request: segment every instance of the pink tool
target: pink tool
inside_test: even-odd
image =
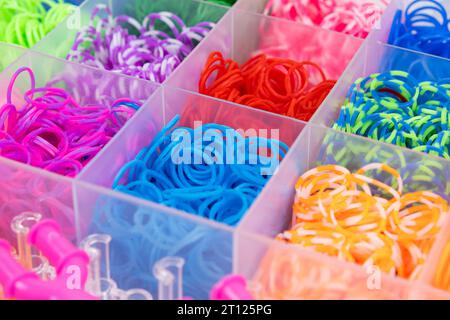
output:
[[[88,273],[89,257],[84,251],[79,249],[61,235],[59,225],[54,220],[44,220],[34,225],[29,232],[27,242],[33,245],[42,252],[43,255],[47,257],[51,264],[56,267],[56,279],[47,281],[43,280],[35,273],[25,268],[12,253],[14,248],[6,241],[0,239],[0,284],[3,288],[4,293],[6,298],[11,298],[21,300],[93,300],[97,298],[89,294],[84,291]],[[79,286],[75,287],[68,284],[71,276],[78,277]]]
[[[28,236],[28,242],[38,248],[42,253],[56,269],[58,277],[59,278],[65,279],[73,273],[69,270],[74,266],[79,268],[81,284],[84,288],[88,275],[89,257],[86,252],[76,247],[62,235],[59,225],[54,220],[46,219],[33,226]]]
[[[215,285],[211,291],[210,296],[210,300],[253,300],[252,295],[248,292],[247,288],[247,284],[246,280],[241,276],[235,275],[231,275],[223,278],[220,282]]]

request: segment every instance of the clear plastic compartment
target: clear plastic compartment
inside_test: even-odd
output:
[[[235,8],[252,12],[270,15],[271,14],[265,11],[270,0],[240,0],[235,6]],[[370,2],[380,6],[381,7],[385,7],[386,0],[373,0],[365,2]],[[381,21],[385,14],[384,12],[381,19],[375,23],[372,30],[378,30],[382,24]],[[306,4],[313,1],[305,0],[306,1],[298,0],[292,0],[291,3],[296,4]],[[332,2],[338,5],[346,2],[346,0],[336,0]],[[317,2],[318,1],[314,1],[314,3],[309,3],[310,7],[315,7]],[[277,0],[278,3],[284,2],[286,7],[289,3],[289,1],[281,1]],[[327,1],[321,1],[326,7]],[[389,6],[385,9],[385,13],[388,10]],[[292,10],[295,12],[298,14],[298,10]],[[288,14],[285,14],[284,18]]]
[[[251,234],[240,231],[236,234],[236,248],[234,264],[234,273],[241,274],[246,277],[249,289],[256,299],[267,300],[423,300],[450,300],[450,294],[445,291],[436,289],[421,282],[413,282],[378,273],[374,270],[367,270],[357,265],[341,261],[334,258]]]
[[[381,22],[380,26],[377,30],[373,32],[373,38],[370,40],[378,40],[385,43],[388,43],[388,41],[394,17],[398,10],[402,10],[402,21],[404,21],[405,13],[408,6],[416,0],[391,0],[391,1],[385,11],[384,16]],[[447,1],[437,0],[445,9],[448,17],[450,13],[450,2]],[[436,12],[430,11],[428,9],[427,14],[429,14],[440,22],[442,21],[442,16]],[[426,2],[421,3],[421,7],[434,6],[431,2],[426,3]],[[430,25],[428,22],[423,25]]]
[[[140,114],[129,122],[126,126],[110,143],[84,170],[79,176],[80,180],[107,188],[111,188],[115,177],[124,164],[134,159],[139,152],[146,146],[151,143],[156,134],[176,115],[181,115],[178,126],[194,127],[199,120],[202,124],[215,123],[246,131],[250,129],[255,131],[256,135],[264,130],[267,138],[278,139],[291,146],[305,126],[305,123],[265,112],[189,92],[184,90],[166,86],[163,90],[158,90],[149,100],[142,109]],[[279,173],[275,169],[275,176]]]
[[[16,216],[25,212],[32,212],[39,213],[43,218],[50,218],[56,220],[60,225],[66,236],[71,240],[76,240],[74,207],[72,190],[73,188],[73,180],[68,178],[63,177],[4,158],[0,157],[0,224],[0,238],[9,241],[12,245],[16,245],[16,237],[11,228],[12,219]]]
[[[185,0],[181,1],[175,0],[151,0],[153,1],[139,0],[126,1],[120,0],[86,0],[73,15],[67,18],[56,28],[37,44],[32,49],[62,58],[66,58],[74,42],[77,33],[90,24],[92,11],[99,5],[108,6],[111,10],[114,17],[122,15],[127,15],[137,19],[140,23],[149,14],[155,12],[168,11],[176,14],[189,26],[205,20],[213,22],[218,22],[227,11],[226,7],[221,6],[196,0]],[[106,16],[104,12],[101,17]]]
[[[19,250],[18,238],[11,228],[11,223],[15,217],[24,214],[37,214],[41,219],[53,219],[60,225],[63,236],[74,244],[78,244],[88,236],[97,233],[111,235],[110,258],[112,279],[117,282],[119,288],[125,290],[138,288],[150,291],[154,299],[158,299],[158,281],[152,268],[159,260],[168,256],[174,256],[184,259],[184,265],[182,269],[182,282],[183,296],[199,299],[208,299],[210,288],[223,277],[232,272],[232,256],[233,234],[229,227],[209,223],[164,207],[147,203],[106,189],[93,186],[27,166],[4,158],[0,158],[0,239],[7,240],[15,249]],[[119,213],[123,218],[122,229],[110,232],[109,215]],[[134,227],[129,226],[139,214],[141,224]],[[144,226],[149,228],[148,233],[142,233]]]
[[[111,262],[111,275],[121,289],[126,290],[140,288],[147,290],[153,295],[154,299],[158,299],[158,280],[155,276],[153,269],[155,264],[163,258],[175,256],[184,259],[184,265],[182,269],[183,296],[198,299],[208,299],[212,286],[225,276],[232,272],[233,246],[233,236],[231,228],[214,223],[156,204],[151,203],[123,194],[84,183],[77,183],[75,187],[76,207],[76,217],[78,229],[78,240],[92,233],[108,234],[113,238],[110,244]]]
[[[271,239],[291,226],[292,220],[292,208],[295,192],[295,184],[300,176],[308,170],[322,164],[335,164],[344,166],[353,172],[365,165],[372,163],[384,163],[399,171],[404,181],[404,193],[418,191],[432,191],[450,201],[449,190],[450,163],[443,159],[332,130],[310,123],[291,149],[290,154],[286,157],[277,174],[268,184],[238,228],[236,272],[241,273],[252,279],[262,272],[264,276],[252,286],[256,289],[261,285],[289,286],[297,280],[298,290],[285,288],[285,294],[274,296],[266,292],[264,298],[294,298],[305,299],[328,298],[391,298],[395,299],[424,298],[425,291],[416,290],[416,282],[418,287],[427,287],[431,285],[431,276],[440,250],[442,238],[448,231],[444,224],[440,232],[435,238],[434,247],[430,251],[417,281],[412,281],[384,274],[381,289],[372,290],[366,283],[370,279],[365,268],[314,252],[309,249],[301,249],[291,245],[263,243],[262,238]],[[449,298],[443,291],[428,288],[431,296],[438,298]],[[287,260],[276,267],[269,267],[277,261],[272,255]],[[299,273],[306,278],[296,279],[293,273]],[[345,290],[339,280],[345,281]],[[450,219],[448,212],[445,220]],[[276,268],[269,273],[270,268]]]
[[[0,75],[0,106],[7,102],[7,96],[8,86],[13,75],[19,68],[27,67],[33,70],[36,82],[36,87],[55,87],[64,89],[69,94],[82,106],[102,104],[109,107],[113,104],[115,100],[122,98],[129,98],[143,105],[146,101],[159,86],[150,82],[99,70],[90,67],[80,66],[80,65],[32,51],[27,52],[7,67]],[[25,104],[24,95],[30,88],[30,79],[27,73],[20,75],[15,82],[12,92],[12,101],[18,110]],[[138,110],[132,118],[137,115],[140,111]]]
[[[406,71],[418,81],[438,81],[449,77],[448,69],[450,65],[450,61],[446,59],[419,53],[374,41],[366,41],[358,53],[351,62],[334,88],[322,104],[311,120],[312,123],[332,127],[337,119],[348,92],[354,82],[361,77],[366,77],[374,73],[380,73],[395,70]]]
[[[295,22],[264,16],[243,10],[233,9],[222,19],[210,34],[172,75],[168,81],[169,85],[198,92],[200,75],[209,55],[214,51],[220,51],[225,58],[232,58],[241,65],[257,54],[265,53],[273,57],[286,58],[300,61],[309,60],[318,64],[323,70],[328,79],[338,79],[363,42],[359,39],[339,33],[325,30],[317,27],[309,27]],[[311,78],[317,78],[316,72],[312,71]]]
[[[15,45],[0,42],[0,53],[1,51],[0,60],[0,73],[10,64],[13,62],[26,52],[26,49],[23,48]]]

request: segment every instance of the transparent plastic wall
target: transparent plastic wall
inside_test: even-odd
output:
[[[264,53],[271,57],[286,58],[302,61],[311,61],[317,63],[323,70],[328,79],[338,79],[363,42],[359,39],[335,32],[324,30],[317,27],[309,27],[298,23],[265,16],[241,10],[233,9],[226,15],[222,19],[210,34],[172,75],[167,84],[197,92],[201,72],[210,54],[215,51],[221,52],[225,58],[231,58],[242,64],[259,53]],[[312,77],[318,76],[312,72]]]
[[[79,177],[83,181],[109,188],[112,187],[114,179],[124,165],[135,158],[140,151],[152,142],[156,134],[169,122],[176,116],[181,116],[177,126],[181,126],[193,128],[201,124],[213,123],[228,126],[236,130],[248,131],[248,129],[255,129],[257,134],[264,129],[269,138],[278,139],[291,146],[306,125],[302,122],[261,111],[189,92],[184,90],[166,86],[152,95],[140,112],[138,116],[131,120],[103,151],[100,155],[88,165]],[[271,136],[273,131],[277,136]]]
[[[414,0],[391,0],[389,4],[384,13],[384,15],[378,28],[374,31],[370,40],[373,41],[377,40],[387,44],[391,30],[392,25],[395,16],[399,10],[402,12],[402,21],[404,21],[406,11],[410,5],[416,1]],[[431,2],[420,2],[416,5],[410,6],[410,10],[414,10],[415,8],[424,7],[428,6],[428,8],[436,8],[435,4]],[[448,16],[450,12],[450,2],[445,0],[436,0],[446,11]],[[442,17],[437,11],[433,11],[427,10],[426,13],[437,19],[437,23],[441,23]]]
[[[268,10],[268,6],[269,2],[276,3],[283,3],[283,5],[288,5],[290,2],[282,1],[258,0],[242,0],[238,1],[234,8],[244,10],[251,12],[269,15],[272,13]],[[290,3],[297,4],[308,5],[308,4],[312,7],[316,6],[317,1],[305,0],[295,0]],[[395,6],[396,5],[392,4],[388,6],[383,14],[386,20],[385,21],[393,21],[389,17]],[[379,33],[381,25],[385,25],[387,24],[380,22],[385,20],[382,18],[374,24],[373,28],[371,33]],[[366,2],[370,2],[379,5],[380,8],[384,8],[386,0],[371,0]],[[346,0],[336,0],[331,3],[336,5],[340,5],[345,4]],[[298,9],[293,9],[296,14],[300,13]],[[394,2],[401,2],[401,0],[391,0]],[[284,20],[287,14],[283,16]],[[325,1],[321,2],[326,5]],[[388,10],[389,6],[392,9]]]
[[[369,41],[364,43],[358,54],[351,62],[336,85],[315,114],[311,120],[312,123],[332,127],[337,119],[342,106],[344,104],[348,91],[356,80],[362,77],[367,77],[374,73],[381,73],[396,70],[405,71],[417,81],[438,81],[450,76],[449,68],[450,66],[450,61],[446,59],[419,53],[378,42],[373,42]]]
[[[89,235],[96,233],[112,236],[110,251],[111,275],[121,289],[145,289],[152,293],[154,299],[158,299],[158,280],[155,276],[153,269],[156,262],[165,257],[174,256],[184,259],[182,285],[184,296],[196,299],[207,299],[212,285],[232,271],[232,233],[229,228],[196,220],[191,217],[157,205],[153,205],[130,197],[37,169],[0,157],[0,239],[6,240],[18,250],[18,240],[11,228],[11,222],[14,217],[27,212],[31,212],[41,215],[42,219],[52,218],[60,225],[62,234],[74,244],[78,244]],[[121,223],[120,228],[116,227],[117,222]],[[113,220],[120,216],[121,221]],[[86,205],[93,202],[95,206]]]
[[[427,267],[426,274],[424,277],[425,280],[432,283],[433,286],[439,289],[443,290],[450,291],[450,273],[449,269],[450,261],[450,218],[442,231],[440,238],[437,239],[434,249],[434,252]]]
[[[320,164],[340,164],[353,171],[368,163],[377,162],[386,163],[398,170],[404,177],[406,191],[430,190],[450,199],[449,162],[439,158],[327,129],[335,121],[348,89],[357,78],[373,73],[396,69],[408,71],[419,79],[437,80],[447,76],[448,61],[382,44],[388,33],[388,26],[397,8],[404,8],[406,1],[393,1],[383,16],[380,29],[373,32],[365,42],[342,34],[262,15],[267,0],[239,0],[232,9],[194,0],[156,0],[152,1],[86,0],[79,9],[34,47],[41,54],[0,43],[0,71],[3,61],[5,70],[0,75],[0,105],[6,101],[6,90],[11,76],[17,68],[24,66],[33,67],[39,85],[51,84],[65,89],[84,104],[126,96],[143,101],[143,106],[91,161],[74,180],[1,157],[0,162],[0,237],[16,243],[9,225],[13,217],[27,211],[37,212],[60,223],[66,236],[76,245],[89,234],[102,233],[111,235],[111,273],[121,289],[143,288],[150,291],[154,298],[158,298],[158,284],[152,269],[156,262],[169,255],[184,258],[183,277],[183,296],[206,300],[213,284],[231,272],[245,275],[256,298],[272,299],[450,299],[450,295],[440,281],[448,268],[446,257],[449,245],[450,217],[446,220],[426,260],[419,278],[413,281],[383,274],[380,287],[374,289],[366,269],[361,266],[273,240],[275,236],[291,226],[295,183],[301,174]],[[238,129],[275,129],[291,150],[235,229],[167,206],[111,190],[112,182],[122,166],[136,156],[175,115],[180,115],[179,126],[194,127],[196,121],[219,123]],[[114,15],[127,14],[139,19],[154,11],[173,11],[189,24],[205,18],[219,23],[175,71],[164,86],[71,63],[50,56],[65,58],[78,31],[89,24],[92,10],[99,4],[109,5]],[[242,63],[261,51],[279,57],[304,60],[320,58],[327,66],[324,71],[331,77],[339,79],[338,83],[309,124],[251,108],[197,94],[200,74],[208,56],[214,50]],[[19,105],[25,91],[29,89],[29,80],[22,75],[16,82],[13,98]]]
[[[25,212],[32,212],[39,213],[44,218],[51,218],[57,221],[60,225],[65,235],[72,241],[76,240],[75,223],[75,217],[73,197],[73,180],[40,170],[0,156],[0,238],[8,241],[13,245],[17,245],[17,239],[11,228],[12,219],[16,216]]]
[[[166,207],[106,189],[87,184],[80,183],[75,186],[75,202],[78,239],[82,239],[91,233],[109,234],[113,238],[110,244],[111,264],[111,275],[121,289],[128,290],[136,288],[141,288],[149,291],[155,299],[159,299],[158,290],[158,280],[155,276],[153,268],[158,261],[166,257],[178,257],[184,259],[184,264],[182,270],[182,280],[183,296],[198,299],[208,299],[212,286],[225,276],[232,272],[233,253],[233,238],[231,228],[204,220]]]
[[[227,8],[196,0],[154,0],[150,1],[144,0],[134,0],[130,1],[116,0],[89,0],[82,3],[77,11],[72,15],[68,17],[56,28],[50,33],[32,49],[62,58],[66,58],[75,40],[77,33],[91,24],[93,11],[97,8],[102,8],[97,16],[106,19],[107,15],[104,8],[109,8],[114,16],[127,15],[135,19],[141,24],[147,14],[168,11],[176,14],[189,26],[204,21],[217,22],[227,12]],[[131,32],[133,32],[132,26],[130,25]]]
[[[25,49],[21,47],[1,42],[0,43],[0,72],[1,72],[10,64],[17,59],[26,52],[26,49]]]
[[[117,99],[128,98],[142,105],[159,86],[147,81],[119,75],[83,66],[43,54],[30,51],[27,52],[7,67],[0,75],[0,105],[4,105],[7,101],[8,87],[13,76],[17,70],[24,67],[28,67],[33,71],[37,88],[42,87],[54,87],[64,89],[81,107],[89,105],[94,106],[98,105],[110,107]],[[17,110],[21,110],[26,104],[24,97],[31,88],[30,77],[28,73],[24,72],[15,81],[11,92],[12,102]],[[29,163],[29,160],[24,159],[24,162]],[[138,110],[134,115],[139,114]]]
[[[331,164],[341,165],[353,172],[370,163],[384,163],[396,169],[402,175],[404,186],[404,193],[420,191],[431,191],[449,200],[449,189],[450,163],[446,160],[401,148],[334,131],[320,126],[309,124],[294,145],[277,173],[269,183],[238,229],[238,234],[235,272],[243,274],[254,281],[251,286],[261,298],[292,299],[356,299],[414,299],[425,298],[429,291],[433,298],[449,298],[448,293],[431,288],[435,264],[440,255],[442,237],[447,237],[450,214],[444,213],[444,226],[436,238],[434,246],[426,259],[418,279],[412,281],[384,274],[379,288],[373,289],[368,284],[370,276],[365,268],[352,264],[305,249],[285,245],[259,241],[257,235],[261,238],[274,239],[276,235],[288,229],[292,222],[292,209],[295,193],[295,184],[300,176],[308,170],[320,165]],[[428,287],[425,291],[415,289],[420,287]]]

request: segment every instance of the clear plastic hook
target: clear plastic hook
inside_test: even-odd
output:
[[[99,281],[100,291],[99,298],[102,300],[120,300],[121,294],[119,294],[119,290],[115,281],[111,280],[113,279],[100,278]]]
[[[132,289],[125,292],[124,293],[124,299],[129,300],[153,300],[153,296],[147,291],[143,289]]]
[[[165,257],[154,264],[153,269],[153,275],[157,278],[158,282],[158,300],[181,300],[183,297],[183,284],[182,277],[183,267],[185,263],[184,259],[180,257]]]
[[[89,274],[86,286],[87,291],[97,296],[101,296],[103,291],[102,288],[102,281],[106,281],[111,280],[110,269],[110,243],[112,239],[111,236],[104,234],[93,234],[82,240],[80,247],[87,252],[90,258]]]
[[[30,246],[27,241],[27,237],[29,232],[32,227],[42,219],[42,215],[40,213],[32,212],[24,212],[16,216],[12,219],[11,224],[11,228],[16,235],[17,239],[17,249],[18,259],[25,268],[29,269],[33,269],[33,255],[39,256],[39,253]]]
[[[52,280],[53,274],[54,269],[53,271],[48,261],[44,256],[40,255],[32,255],[31,260],[32,258],[32,268],[33,272],[37,274],[42,280]]]

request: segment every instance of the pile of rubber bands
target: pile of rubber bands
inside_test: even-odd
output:
[[[450,122],[450,83],[442,82],[419,82],[406,72],[400,71],[391,71],[384,73],[371,75],[365,78],[360,78],[351,86],[334,128],[343,131],[427,153],[450,159],[450,132],[449,128]]]
[[[329,30],[340,32],[362,38],[366,38],[372,29],[379,21],[389,1],[389,0],[372,1],[368,0],[270,0],[265,9],[265,14],[300,22],[307,25],[316,26]]]
[[[113,17],[110,9],[104,5],[99,5],[92,11],[91,24],[80,31],[77,35],[75,41],[67,59],[100,68],[160,83],[164,81],[215,25],[211,22],[202,22],[190,27],[186,26],[182,19],[173,13],[169,12],[152,13],[146,16],[142,23],[131,17],[125,15]],[[102,11],[106,12],[106,18],[99,17]]]
[[[280,141],[258,137],[244,137],[237,131],[229,127],[213,123],[205,124],[194,129],[185,127],[174,128],[181,116],[177,116],[160,131],[149,146],[140,151],[136,158],[124,166],[117,175],[113,184],[113,189],[204,217],[231,225],[236,225],[247,211],[287,152],[289,147]]]
[[[394,17],[389,36],[388,43],[394,45],[418,51],[443,57],[450,58],[450,49],[448,43],[450,36],[450,32],[449,25],[450,21],[446,9],[442,4],[435,0],[417,0],[410,3],[405,10],[404,15],[402,10],[398,10]]]
[[[139,285],[156,295],[158,286],[156,278],[151,275],[149,268],[160,259],[169,256],[186,257],[186,263],[183,270],[183,290],[185,295],[208,299],[210,289],[217,280],[229,273],[232,268],[232,241],[228,232],[217,232],[217,229],[191,221],[183,217],[163,214],[151,208],[140,206],[134,206],[125,201],[106,196],[100,198],[96,205],[90,232],[108,234],[112,236],[111,249],[111,274],[120,286],[126,288],[132,288]]]
[[[61,0],[0,0],[0,31],[0,41],[19,45],[25,47],[30,48],[39,41],[52,30],[69,15],[70,15],[76,7]]]
[[[34,73],[30,68],[22,67],[17,70],[12,77],[7,91],[7,103],[0,107],[0,155],[18,161],[71,177],[75,176],[102,148],[119,130],[141,105],[127,98],[117,100],[110,106],[102,104],[79,105],[69,93],[63,89],[54,87],[46,87],[36,88]],[[16,79],[22,72],[26,72],[30,75],[31,88],[23,94],[24,104],[19,106],[13,100],[13,90]]]
[[[368,267],[376,266],[384,272],[405,278],[416,279],[449,210],[448,202],[438,195],[429,191],[421,191],[403,194],[403,180],[396,170],[384,164],[373,163],[365,166],[354,173],[338,165],[326,165],[312,169],[300,177],[296,185],[296,198],[293,207],[293,228],[279,235],[277,239],[290,243],[313,249],[319,252]],[[387,177],[383,182],[369,176],[369,170]]]
[[[275,113],[306,121],[310,119],[334,86],[336,81],[328,79],[321,68],[313,62],[307,61],[299,62],[289,59],[271,58],[263,54],[256,55],[240,67],[233,59],[225,59],[220,52],[212,52],[209,57],[202,71],[199,83],[199,92],[207,95]]]

